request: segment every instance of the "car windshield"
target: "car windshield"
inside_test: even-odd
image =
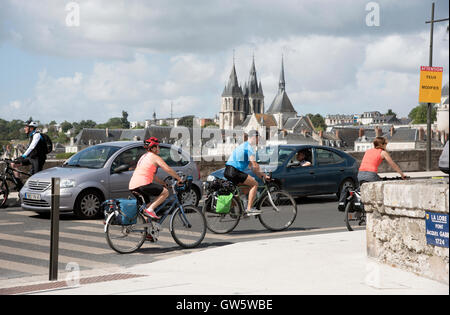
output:
[[[63,167],[74,167],[91,168],[98,169],[103,167],[106,162],[114,153],[120,149],[121,147],[100,145],[89,147],[81,151],[70,158],[67,162],[63,164]]]
[[[257,151],[256,158],[258,164],[265,165],[283,165],[295,150],[296,149],[290,148],[286,148],[274,146],[270,147],[266,147],[261,149]]]

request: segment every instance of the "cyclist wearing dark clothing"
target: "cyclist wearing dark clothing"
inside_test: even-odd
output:
[[[37,129],[38,123],[32,121],[28,121],[24,128],[25,132],[29,138],[29,144],[27,149],[23,155],[17,159],[13,166],[22,165],[31,165],[30,175],[32,175],[42,170],[46,160],[47,154],[47,149],[45,140]]]

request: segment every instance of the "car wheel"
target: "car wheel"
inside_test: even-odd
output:
[[[340,197],[341,192],[345,189],[350,189],[350,190],[355,188],[355,185],[353,180],[351,179],[347,179],[343,181],[339,187],[339,189],[336,193],[337,198],[339,199]]]
[[[189,205],[198,206],[200,199],[200,193],[196,187],[194,185],[191,190],[187,192],[182,193],[181,197],[182,201],[181,199],[183,205]]]
[[[91,219],[97,217],[101,212],[100,206],[103,201],[103,197],[98,191],[94,190],[86,190],[81,192],[76,201],[75,206],[74,213],[75,211],[76,216],[82,219]]]

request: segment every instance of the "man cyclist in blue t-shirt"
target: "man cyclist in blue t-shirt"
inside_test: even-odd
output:
[[[258,131],[249,131],[248,140],[234,150],[226,164],[224,176],[236,185],[240,185],[241,184],[250,187],[248,198],[248,204],[247,209],[245,212],[246,215],[256,215],[262,212],[252,207],[254,201],[256,197],[258,186],[257,181],[251,176],[243,172],[249,167],[249,166],[254,173],[262,179],[270,180],[270,178],[262,172],[256,160],[254,146],[258,146],[259,136]]]

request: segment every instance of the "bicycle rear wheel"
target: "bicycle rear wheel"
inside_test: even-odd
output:
[[[139,249],[143,244],[146,239],[147,233],[146,228],[135,228],[136,225],[112,225],[114,217],[107,222],[106,232],[106,236],[107,242],[110,247],[117,252],[121,254],[126,254],[131,253]],[[144,224],[146,223],[145,219],[142,214],[139,214],[137,218],[136,224]]]
[[[205,236],[206,232],[206,223],[205,218],[202,212],[196,207],[191,205],[187,205],[182,207],[185,212],[181,211],[181,207],[178,207],[173,213],[170,220],[170,231],[173,238],[177,244],[184,248],[193,248],[197,246],[201,243]]]
[[[297,214],[297,205],[295,201],[292,196],[288,193],[282,190],[270,192],[270,197],[268,192],[263,198],[260,203],[259,209],[263,212],[258,216],[262,225],[269,230],[274,231],[280,231],[284,230],[288,228],[292,225],[296,218]],[[270,199],[271,196],[272,202]]]
[[[240,220],[240,215],[242,212],[239,200],[235,197],[233,197],[231,207],[229,213],[225,214],[216,213],[214,209],[207,209],[204,206],[204,215],[206,220],[207,228],[212,232],[218,234],[225,234],[230,232],[234,230],[238,224]]]
[[[346,206],[344,216],[345,223],[348,230],[348,231],[352,231],[356,228],[359,227],[364,226],[366,225],[366,221],[365,212],[360,210],[355,210],[353,209],[354,205],[353,206],[353,201],[349,201]]]
[[[4,207],[6,204],[8,197],[9,192],[8,189],[7,185],[5,181],[1,181],[3,182],[0,182],[0,208]]]

